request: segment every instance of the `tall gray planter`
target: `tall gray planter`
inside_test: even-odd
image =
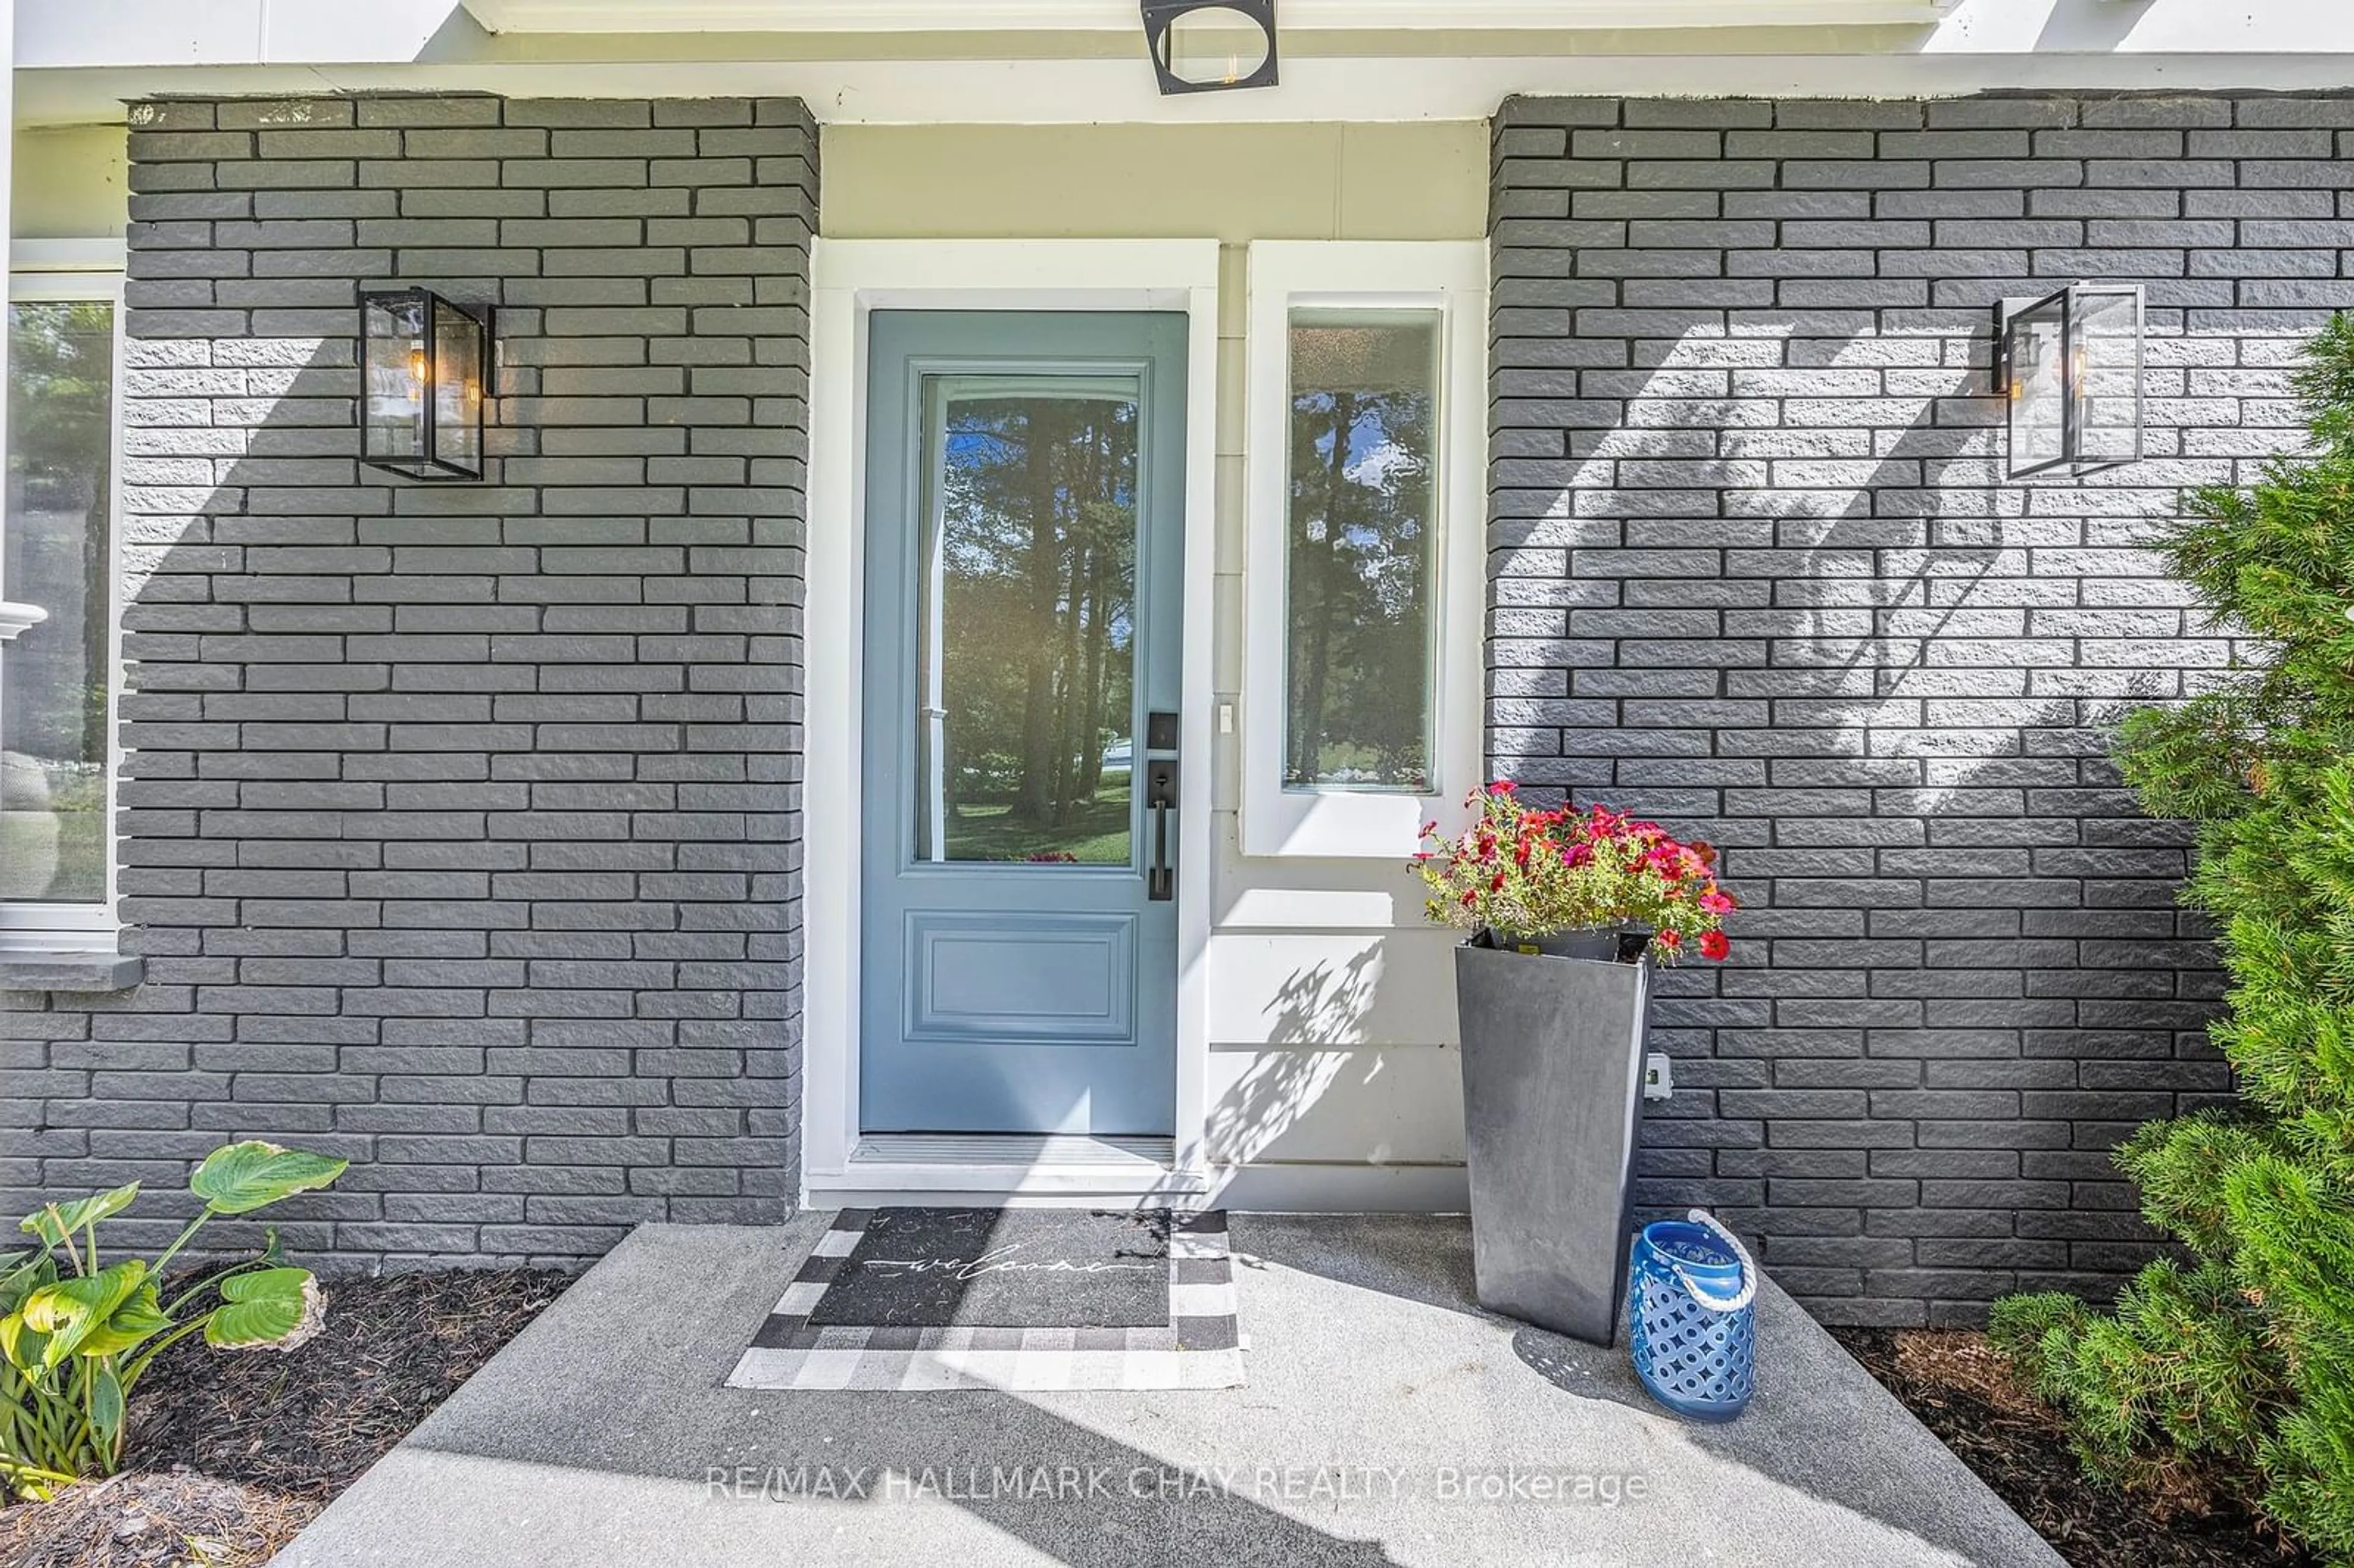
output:
[[[1626,1281],[1631,1219],[1631,1186],[1646,1033],[1650,965],[1505,951],[1475,940],[1457,948],[1457,980],[1477,1295],[1482,1307],[1598,1344],[1612,1342]]]

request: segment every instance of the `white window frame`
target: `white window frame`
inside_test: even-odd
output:
[[[1487,458],[1488,250],[1476,241],[1259,241],[1250,245],[1246,369],[1247,409],[1242,847],[1246,856],[1404,859],[1416,852],[1425,822],[1454,823],[1483,768],[1482,662]],[[1284,788],[1290,421],[1289,321],[1295,309],[1437,311],[1441,325],[1437,471],[1429,633],[1433,644],[1430,779],[1428,793]]]
[[[17,240],[10,248],[8,302],[106,301],[113,305],[114,328],[110,491],[105,515],[110,586],[106,892],[102,904],[63,904],[0,901],[0,956],[11,951],[111,950],[120,936],[119,896],[120,854],[119,802],[123,764],[120,709],[124,685],[122,530],[124,436],[125,254],[122,240]],[[7,641],[0,641],[0,662],[7,658]],[[0,599],[5,599],[6,584],[0,582]]]

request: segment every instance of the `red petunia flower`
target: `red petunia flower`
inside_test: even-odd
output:
[[[1570,869],[1579,869],[1592,863],[1594,856],[1594,851],[1591,845],[1584,842],[1575,842],[1564,847],[1563,853],[1564,864]]]
[[[1721,961],[1728,957],[1730,949],[1729,940],[1722,931],[1710,931],[1702,935],[1700,941],[1700,950],[1707,959]]]
[[[1712,885],[1699,897],[1700,907],[1712,914],[1720,915],[1730,913],[1738,908],[1735,900]]]
[[[1653,939],[1656,944],[1671,954],[1679,950],[1681,945],[1681,939],[1679,934],[1671,929],[1663,929],[1656,933]]]

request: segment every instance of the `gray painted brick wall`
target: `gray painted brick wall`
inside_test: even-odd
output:
[[[808,262],[817,202],[815,129],[794,101],[546,101],[392,96],[143,103],[132,111],[123,532],[128,567],[122,893],[146,983],[107,998],[13,994],[1,1014],[15,1145],[0,1203],[136,1179],[175,1193],[191,1160],[228,1138],[265,1136],[351,1158],[337,1189],[285,1206],[287,1241],[308,1258],[589,1257],[643,1219],[771,1219],[790,1212],[798,1180],[800,770]],[[498,307],[499,366],[488,483],[415,485],[356,465],[355,288],[400,282]]]
[[[2141,818],[2104,755],[2100,726],[2121,705],[2189,694],[2241,650],[2200,621],[2146,545],[2187,483],[2239,481],[2300,437],[2285,369],[2333,307],[2354,307],[2354,97],[2017,97],[1926,101],[1516,100],[1495,122],[1494,484],[1489,750],[1498,774],[1652,813],[1724,845],[1727,880],[1745,900],[1731,967],[1686,966],[1668,977],[1653,1043],[1677,1056],[1678,1096],[1650,1119],[1640,1199],[1649,1206],[1712,1205],[1755,1236],[1778,1279],[1831,1322],[1969,1321],[1995,1293],[2047,1284],[2105,1291],[2152,1245],[2105,1150],[2137,1123],[2212,1101],[2230,1083],[2201,1032],[2220,987],[2198,925],[2175,906],[2185,835]],[[2003,480],[2002,401],[1988,395],[1989,306],[2084,277],[2148,287],[2148,460],[2082,482]]]

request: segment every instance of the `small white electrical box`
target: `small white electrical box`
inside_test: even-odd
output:
[[[1674,1088],[1671,1059],[1664,1053],[1649,1053],[1646,1057],[1641,1097],[1647,1101],[1670,1099],[1672,1096]]]

